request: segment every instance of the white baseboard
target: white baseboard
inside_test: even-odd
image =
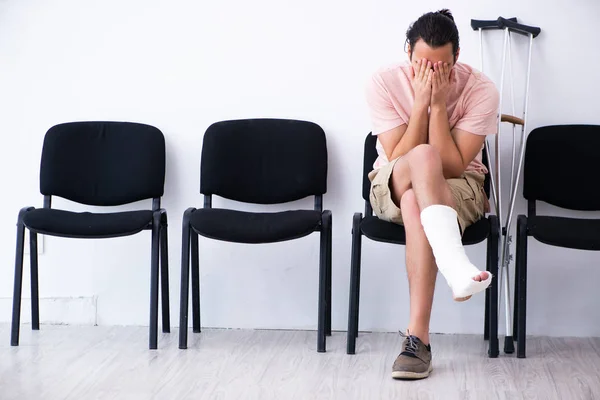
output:
[[[40,308],[40,323],[44,324],[75,325],[97,325],[97,297],[58,297],[56,298],[40,298],[39,304]],[[0,298],[0,322],[10,322],[12,318],[12,298]],[[21,323],[31,323],[31,298],[23,298],[21,304]]]

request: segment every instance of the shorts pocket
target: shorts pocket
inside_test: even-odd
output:
[[[389,205],[386,199],[390,196],[389,191],[389,187],[386,185],[376,183],[371,185],[371,194],[370,198],[372,207],[378,216],[382,216],[385,212]]]
[[[456,179],[452,179],[449,183],[458,198],[457,200],[468,201],[476,201],[476,193],[473,187],[465,176]]]
[[[478,204],[484,204],[484,199],[485,193],[483,185],[483,181],[480,183],[477,178],[474,178],[468,175],[464,178],[467,184],[470,188],[473,193],[474,199]]]
[[[465,177],[466,186],[470,189],[468,189],[470,199],[469,200],[471,203],[469,208],[471,209],[470,213],[473,215],[470,215],[472,222],[475,222],[485,215],[485,199],[484,201],[485,193],[482,185],[478,184],[477,180],[469,177]]]

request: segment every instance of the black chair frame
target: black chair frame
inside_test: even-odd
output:
[[[598,167],[596,150],[600,143],[600,125],[554,125],[536,128],[527,137],[524,161],[524,171],[523,194],[527,202],[527,215],[518,215],[516,233],[515,290],[513,334],[517,341],[517,358],[526,358],[526,329],[528,254],[528,238],[533,237],[538,241],[547,245],[581,250],[600,251],[600,219],[578,218],[538,215],[536,202],[541,201],[564,209],[583,211],[600,211],[600,194],[593,183],[597,176]]]
[[[353,215],[352,233],[351,268],[347,344],[347,354],[356,354],[356,339],[358,335],[361,264],[362,235],[376,241],[405,245],[405,241],[402,232],[399,237],[387,240],[367,235],[363,230],[363,224],[367,217],[373,217],[373,210],[369,200],[369,194],[370,182],[367,175],[372,170],[372,166],[377,156],[375,148],[376,137],[368,133],[365,142],[363,176],[363,198],[365,202],[364,216],[359,211]],[[498,289],[497,285],[498,265],[498,255],[500,227],[498,218],[494,215],[489,215],[477,223],[479,228],[472,226],[467,228],[463,237],[463,244],[468,245],[477,244],[487,239],[486,270],[494,276],[492,282],[485,295],[484,339],[489,341],[489,347],[488,354],[490,358],[495,358],[499,355],[498,344]],[[484,228],[487,234],[474,236],[472,232],[476,229],[480,231],[483,224],[488,225]],[[489,196],[489,179],[486,178],[486,191]],[[484,151],[484,163],[488,163]],[[381,221],[382,224],[393,224]]]
[[[194,213],[200,211],[196,208],[190,207],[184,212],[182,227],[182,255],[180,303],[180,324],[179,349],[188,349],[188,331],[190,278],[191,278],[192,306],[192,326],[194,334],[201,332],[200,299],[199,235],[212,239],[236,242],[226,238],[213,237],[196,229],[191,222]],[[321,215],[320,221],[313,231],[320,233],[319,283],[318,296],[317,352],[326,352],[326,336],[331,336],[332,264],[332,213],[328,210],[323,210],[323,194],[314,194],[314,210]],[[272,127],[282,123],[283,128],[304,125],[321,132],[324,146],[324,133],[320,127],[304,121],[256,119],[252,120],[224,121],[213,124],[206,132],[202,156],[202,174],[209,173],[214,169],[214,160],[208,161],[207,135],[211,134],[215,135],[220,129],[241,131],[246,130],[261,132],[262,126]],[[212,210],[213,193],[229,199],[234,195],[222,195],[212,188],[208,189],[201,184],[201,190],[204,200],[203,210]],[[251,242],[254,243],[271,243],[275,241],[286,241],[306,236],[312,232],[306,232],[298,236],[279,238],[273,241]],[[269,204],[282,203],[272,199],[268,201],[256,201],[256,203]],[[246,199],[232,198],[236,200],[254,203]],[[294,200],[294,198],[287,198],[283,202]],[[326,192],[324,186],[320,192]],[[306,197],[300,195],[296,199]],[[237,242],[248,243],[243,241]]]
[[[13,300],[11,337],[11,346],[18,346],[19,342],[24,251],[25,241],[25,229],[29,229],[30,235],[29,247],[30,255],[31,298],[32,330],[40,330],[39,307],[38,261],[37,237],[38,234],[71,238],[92,239],[118,237],[135,233],[96,236],[67,234],[38,230],[26,225],[24,221],[27,214],[35,209],[35,207],[23,207],[18,214]],[[158,303],[159,267],[160,269],[162,311],[162,330],[166,333],[170,332],[169,298],[168,263],[167,211],[161,207],[161,197],[152,198],[152,220],[142,230],[151,230],[152,234],[151,243],[151,270],[149,348],[156,349],[158,338]],[[52,195],[45,194],[43,198],[43,209],[52,209]],[[107,123],[91,123],[94,124],[118,124],[111,122]]]

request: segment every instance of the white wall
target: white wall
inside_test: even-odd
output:
[[[403,59],[404,31],[423,12],[449,6],[454,13],[461,33],[462,61],[479,66],[477,34],[469,29],[469,18],[492,19],[499,15],[518,16],[522,22],[542,26],[543,32],[535,42],[530,127],[556,123],[599,123],[597,96],[600,86],[597,18],[600,8],[595,0],[557,1],[432,1],[424,3],[383,0],[355,2],[310,0],[295,2],[273,0],[201,2],[179,0],[115,1],[33,1],[1,0],[0,5],[0,130],[4,143],[0,148],[3,222],[0,226],[0,320],[9,321],[12,292],[16,214],[21,206],[42,204],[38,188],[39,159],[44,132],[55,123],[79,120],[124,120],[145,122],[159,127],[166,135],[168,152],[165,206],[170,214],[171,311],[173,324],[178,323],[181,215],[187,206],[202,204],[198,189],[202,132],[216,120],[256,117],[304,118],[318,123],[327,131],[330,161],[329,189],[324,204],[334,212],[333,269],[333,328],[345,331],[347,320],[351,221],[353,212],[364,209],[360,193],[363,137],[370,129],[362,88],[371,73],[382,65]],[[314,235],[294,242],[256,246],[222,243],[201,239],[203,326],[221,327],[313,329],[316,325],[318,238]],[[40,258],[40,294],[42,298],[42,322],[144,325],[148,320],[150,236],[148,232],[130,238],[96,241],[45,238],[45,252]],[[530,244],[529,333],[567,335],[600,335],[600,312],[597,307],[598,255]],[[407,290],[402,247],[364,241],[360,329],[392,331],[405,328],[408,319]],[[432,324],[432,331],[478,333],[482,330],[483,295],[464,304],[454,304],[445,285],[439,280]],[[488,44],[496,44],[496,51],[486,55],[492,78],[498,81],[499,33]],[[469,255],[483,267],[485,245],[468,248]],[[217,198],[214,205],[256,210],[267,208],[240,205]],[[84,208],[56,199],[56,207]],[[515,44],[515,51],[525,51],[524,39]],[[297,206],[312,207],[309,200],[298,202]],[[521,67],[525,58],[519,55],[514,62]],[[524,211],[524,201],[518,201],[517,212]],[[26,297],[29,278],[26,272],[24,283]],[[30,319],[25,299],[24,320]]]

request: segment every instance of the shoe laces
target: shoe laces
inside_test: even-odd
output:
[[[405,355],[416,356],[416,355],[418,351],[418,344],[420,340],[419,338],[413,335],[410,335],[410,332],[404,333],[400,331],[401,338],[402,337],[403,337],[407,339],[403,352],[401,354]]]

